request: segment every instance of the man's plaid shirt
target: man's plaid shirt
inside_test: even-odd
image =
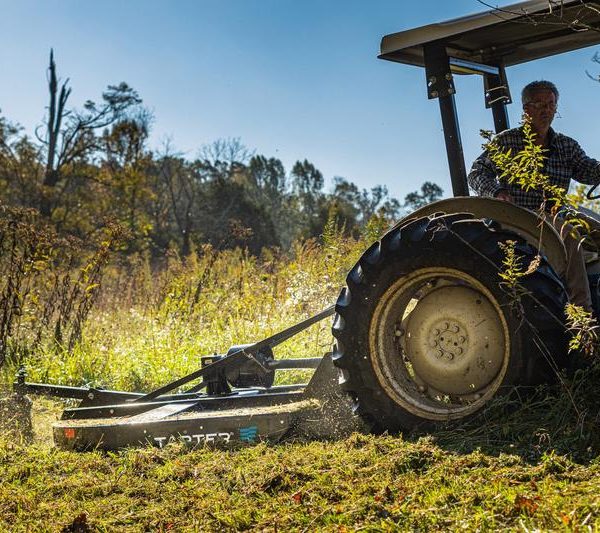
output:
[[[574,139],[549,129],[549,147],[545,155],[545,163],[542,172],[551,178],[552,183],[568,190],[571,179],[586,184],[593,184],[600,183],[600,162],[587,156],[581,147]],[[526,191],[514,184],[508,184],[505,178],[499,179],[500,172],[488,156],[486,151],[474,161],[468,177],[469,186],[480,195],[494,197],[502,190],[508,191],[512,196],[514,201],[518,206],[534,210],[540,207],[543,198],[540,191],[532,190]],[[495,136],[494,140],[503,151],[510,149],[513,155],[524,149],[524,136],[522,128],[514,128],[505,131]]]

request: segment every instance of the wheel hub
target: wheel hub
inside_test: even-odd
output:
[[[437,358],[443,358],[449,361],[453,361],[463,355],[468,348],[468,333],[462,324],[455,320],[441,320],[433,325],[429,333],[429,345]]]
[[[476,393],[487,386],[498,374],[503,362],[505,347],[504,331],[496,310],[489,300],[479,292],[467,286],[447,285],[434,290],[419,300],[416,306],[405,319],[405,353],[414,370],[416,381],[426,388],[447,395],[464,395]]]

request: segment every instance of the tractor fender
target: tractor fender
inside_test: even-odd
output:
[[[530,244],[544,254],[555,272],[564,279],[567,263],[566,249],[556,229],[548,222],[540,218],[535,212],[519,207],[512,203],[492,198],[480,197],[454,197],[433,202],[411,213],[396,223],[393,229],[401,227],[416,219],[437,214],[468,213],[472,214],[477,218],[493,220],[522,237]]]

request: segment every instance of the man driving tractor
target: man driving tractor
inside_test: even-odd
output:
[[[556,113],[559,91],[551,81],[534,81],[524,87],[521,94],[524,113],[529,117],[535,143],[544,149],[544,165],[542,172],[550,178],[550,183],[568,191],[571,180],[586,184],[594,185],[600,183],[600,162],[588,156],[574,139],[553,130],[551,125]],[[494,197],[531,210],[539,210],[544,201],[543,192],[536,189],[525,190],[516,183],[509,183],[506,177],[500,177],[501,173],[486,151],[475,160],[468,176],[468,185],[481,196]],[[581,306],[587,311],[592,311],[591,297],[586,272],[583,251],[580,245],[581,240],[574,228],[559,215],[549,218],[562,237],[567,253],[567,262],[566,279],[568,292],[571,303]],[[525,135],[522,127],[505,130],[494,137],[494,143],[502,150],[516,154],[525,149]],[[552,205],[545,205],[547,211]]]

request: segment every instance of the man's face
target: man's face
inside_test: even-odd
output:
[[[546,131],[550,126],[555,115],[557,102],[554,93],[550,90],[543,89],[533,93],[531,101],[523,105],[524,111],[528,114],[531,119],[533,129],[537,131]]]

